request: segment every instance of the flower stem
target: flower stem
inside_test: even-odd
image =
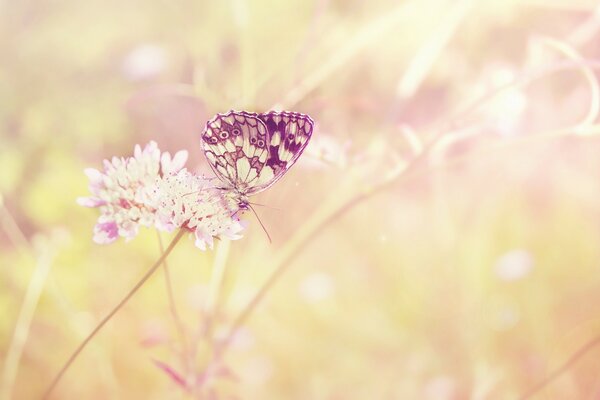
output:
[[[249,317],[270,289],[287,269],[291,263],[300,253],[303,248],[311,242],[333,222],[364,201],[392,186],[400,177],[406,177],[416,171],[427,159],[430,153],[441,137],[439,134],[425,147],[412,160],[407,166],[401,166],[392,170],[380,181],[367,188],[359,190],[346,200],[328,207],[317,217],[306,224],[304,229],[299,232],[291,241],[290,250],[286,252],[276,261],[273,271],[251,300],[235,319],[227,335],[218,350],[218,357],[222,358],[238,331],[246,322]],[[337,202],[337,197],[333,198]]]
[[[221,299],[227,271],[227,262],[230,246],[230,240],[221,240],[218,245],[214,262],[209,288],[208,298],[205,307],[205,312],[207,316],[205,335],[210,339],[213,335],[214,324],[220,312]]]
[[[219,315],[221,311],[221,304],[223,299],[223,295],[228,273],[228,258],[231,244],[229,240],[220,240],[217,246],[216,253],[213,264],[206,303],[204,305],[202,323],[194,337],[191,348],[192,352],[191,358],[195,361],[202,339],[208,344],[209,348],[210,359],[213,360],[217,358],[218,350],[215,338],[214,331],[215,322],[218,321]]]
[[[59,371],[43,395],[42,399],[48,399],[59,382],[68,369],[87,345],[96,335],[107,322],[113,317],[144,284],[162,264],[167,257],[171,252],[179,241],[185,232],[184,230],[180,230],[170,243],[165,251],[149,270],[144,275],[138,282],[106,317],[104,317],[101,321],[93,330],[82,342],[72,354]]]
[[[533,387],[531,388],[518,399],[520,400],[525,400],[531,398],[537,394],[569,369],[581,358],[595,347],[600,345],[600,335],[590,340],[573,354],[571,356],[564,364],[554,371],[543,380]]]
[[[189,353],[188,351],[189,347],[185,327],[177,309],[169,268],[169,267],[165,258],[162,263],[163,267],[164,275],[169,305],[169,310],[179,336],[181,342],[182,350],[181,358],[183,363],[183,367],[188,371],[190,364],[188,359]],[[160,232],[156,231],[161,254],[164,254],[164,247]]]

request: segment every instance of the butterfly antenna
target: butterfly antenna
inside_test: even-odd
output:
[[[252,211],[256,217],[259,223],[267,236],[269,243],[273,243],[272,242],[271,238],[266,228],[259,217],[254,208],[249,203],[249,207]]]
[[[274,210],[281,211],[281,210],[282,209],[278,208],[263,204],[251,202],[248,203],[255,206],[257,206],[266,207]]]

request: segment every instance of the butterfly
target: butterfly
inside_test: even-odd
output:
[[[240,210],[247,210],[250,204],[248,196],[264,191],[280,179],[294,164],[307,146],[313,132],[314,122],[308,115],[289,111],[258,113],[233,110],[223,114],[218,114],[207,122],[201,138],[202,146],[206,157],[215,174],[226,185],[222,189],[228,190],[234,197]]]

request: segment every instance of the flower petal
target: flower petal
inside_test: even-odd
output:
[[[170,170],[170,172],[177,172],[183,168],[188,158],[188,152],[184,150],[183,150],[176,153],[171,161]]]
[[[101,214],[94,230],[94,241],[98,243],[111,243],[120,236],[130,240],[138,234],[140,226],[153,227],[159,230],[171,232],[177,228],[186,229],[195,233],[196,246],[201,249],[213,248],[215,238],[239,239],[244,228],[244,224],[232,216],[240,211],[235,199],[214,188],[206,178],[187,171],[184,166],[188,158],[188,151],[177,151],[173,157],[167,152],[161,152],[156,142],[152,141],[144,146],[136,145],[132,157],[113,157],[103,161],[103,170],[86,169],[85,173],[89,177],[92,196],[78,198],[77,203],[83,206],[100,208]]]
[[[213,238],[210,234],[205,231],[204,227],[200,226],[195,231],[195,246],[199,248],[200,250],[204,251],[208,248],[212,249],[214,243]]]
[[[94,228],[94,235],[93,239],[95,243],[102,244],[108,244],[113,242],[117,239],[118,235],[118,225],[113,221],[108,222],[98,223]]]
[[[76,200],[77,204],[84,207],[95,208],[106,204],[106,201],[103,200],[98,198],[92,197],[78,197]]]

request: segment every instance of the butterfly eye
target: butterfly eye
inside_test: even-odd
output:
[[[259,148],[260,147],[263,147],[265,144],[264,140],[258,140],[257,144]]]
[[[218,141],[216,137],[210,137],[209,141],[214,144],[218,142],[216,141]]]
[[[237,128],[235,128],[232,130],[232,134],[236,136],[240,135],[241,131]]]
[[[251,137],[253,138],[250,138],[250,143],[252,144],[256,144],[257,140],[255,137]]]
[[[229,133],[226,131],[222,131],[219,133],[219,137],[222,139],[227,139],[229,137]]]

